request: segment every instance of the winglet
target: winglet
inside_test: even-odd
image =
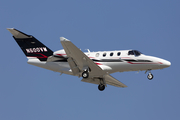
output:
[[[26,34],[22,32],[17,30],[18,29],[12,28],[7,28],[8,31],[16,38],[30,38],[31,36]]]
[[[60,41],[62,42],[63,41],[71,41],[63,37],[60,37]]]

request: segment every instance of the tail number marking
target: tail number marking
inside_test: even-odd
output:
[[[26,49],[26,52],[29,53],[44,52],[48,52],[46,47],[41,47],[37,48],[30,48]]]

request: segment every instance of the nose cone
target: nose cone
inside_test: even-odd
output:
[[[171,62],[168,61],[164,59],[156,57],[151,56],[147,56],[147,57],[149,60],[155,62],[153,63],[157,63],[159,64],[155,64],[154,67],[154,69],[161,69],[166,68],[171,66]],[[151,68],[152,70],[153,68],[153,67]]]
[[[170,62],[166,60],[162,60],[161,63],[164,68],[171,66],[171,62]]]
[[[163,62],[163,65],[167,66],[167,67],[171,66],[171,62],[170,62],[166,60]]]

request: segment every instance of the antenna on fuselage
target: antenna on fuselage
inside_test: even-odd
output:
[[[90,54],[90,50],[89,49],[85,49],[89,52]]]

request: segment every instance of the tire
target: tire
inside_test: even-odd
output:
[[[153,74],[149,73],[147,77],[150,81],[151,80],[153,79]]]
[[[105,89],[105,85],[99,85],[98,88],[101,92],[102,91]]]
[[[86,71],[85,70],[82,74],[83,79],[84,78],[88,78],[89,77],[89,73]]]

